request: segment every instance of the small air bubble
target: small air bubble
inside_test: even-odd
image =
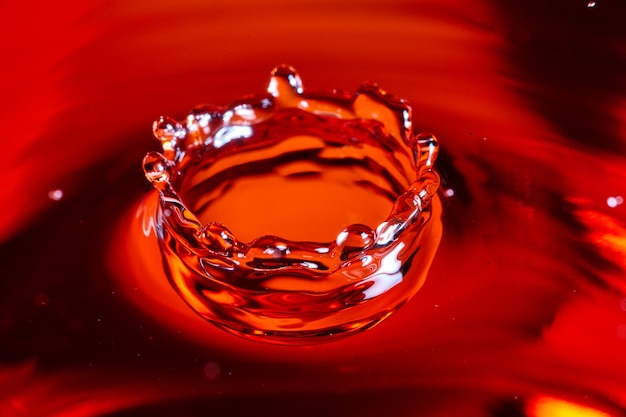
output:
[[[607,198],[606,203],[610,208],[614,208],[622,204],[623,204],[624,200],[622,196],[611,196]]]
[[[220,374],[221,372],[220,366],[215,362],[207,362],[203,368],[203,373],[206,378],[212,380],[216,379]]]
[[[64,192],[60,189],[53,189],[48,192],[48,196],[51,200],[58,201],[62,199],[64,195]]]
[[[590,8],[594,8],[596,6],[596,2],[591,1],[587,3],[587,7]]]
[[[447,197],[453,197],[455,195],[455,191],[453,189],[449,188],[444,191],[444,195]]]
[[[49,296],[45,293],[36,293],[34,297],[34,302],[36,306],[41,307],[45,307],[49,305],[50,304],[50,300]]]

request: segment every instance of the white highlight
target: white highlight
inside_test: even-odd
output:
[[[373,285],[367,289],[363,291],[366,300],[376,297],[388,291],[401,282],[403,276],[400,271],[402,263],[398,258],[399,252],[405,247],[405,243],[401,243],[388,255],[382,259],[379,269],[369,278],[362,282],[373,282]]]
[[[624,200],[622,196],[611,196],[607,198],[606,203],[610,208],[614,208],[622,204],[623,204]]]
[[[270,80],[267,90],[272,96],[277,97],[279,96],[278,83],[278,82],[275,77],[272,77]]]
[[[245,139],[251,137],[253,133],[251,126],[239,125],[233,125],[226,129],[221,129],[214,135],[213,145],[215,148],[219,148],[232,141],[238,139]]]
[[[368,265],[373,262],[373,257],[370,255],[366,255],[361,259],[362,265],[362,267],[364,267]]]
[[[53,189],[48,192],[48,196],[51,200],[58,201],[62,199],[64,195],[64,194],[63,190],[59,189]]]

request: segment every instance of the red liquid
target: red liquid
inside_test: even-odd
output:
[[[148,198],[143,205],[144,215],[134,222],[151,225],[150,238],[158,240],[166,274],[173,288],[197,314],[219,327],[251,340],[284,344],[314,344],[332,340],[374,327],[397,309],[421,288],[441,237],[440,204],[436,196],[440,178],[432,169],[439,148],[433,135],[411,132],[411,108],[373,85],[364,85],[352,96],[334,93],[304,93],[300,78],[293,68],[282,66],[273,70],[267,94],[236,102],[228,108],[205,107],[193,111],[185,125],[163,117],[154,123],[155,136],[162,142],[164,155],[150,151],[143,160],[144,173],[158,192],[158,204]],[[162,280],[162,274],[149,275],[152,261],[144,263],[144,280]],[[139,242],[133,253],[141,253],[143,245]]]
[[[8,3],[1,5],[9,40],[3,44],[3,116],[4,187],[2,191],[0,273],[0,415],[7,416],[276,415],[521,416],[544,417],[547,403],[585,406],[616,417],[626,409],[624,277],[626,205],[607,206],[608,197],[625,196],[624,151],[624,10],[621,2],[536,2],[523,5],[449,1],[390,2],[302,4],[241,2],[236,4],[103,2],[99,4]],[[145,252],[133,252],[141,232],[130,228],[147,186],[136,162],[155,145],[147,127],[157,114],[184,115],[189,106],[204,101],[223,103],[263,86],[267,71],[281,61],[297,66],[311,87],[339,86],[347,90],[370,78],[413,103],[417,128],[437,132],[445,150],[437,165],[454,196],[444,200],[444,236],[428,280],[413,300],[378,327],[340,342],[312,347],[277,347],[252,343],[215,329],[188,309],[166,281],[148,281],[138,262],[153,259],[151,277],[159,273],[161,259],[151,258],[156,243],[146,237],[139,245]],[[50,200],[49,191],[63,189],[62,200]]]

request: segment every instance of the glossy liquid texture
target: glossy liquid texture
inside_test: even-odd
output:
[[[202,317],[221,328],[253,340],[284,344],[315,344],[374,327],[408,300],[422,285],[441,237],[440,206],[436,194],[440,179],[433,169],[439,146],[433,135],[412,133],[411,107],[369,83],[352,96],[342,93],[305,93],[299,76],[292,67],[280,66],[273,70],[267,94],[240,101],[224,109],[207,106],[196,109],[187,118],[186,125],[164,117],[154,122],[154,134],[162,143],[164,154],[149,152],[143,162],[145,175],[158,192],[158,206],[146,200],[147,222],[153,225],[170,283],[190,307]],[[222,222],[232,218],[237,234]]]
[[[624,236],[626,227],[626,104],[624,1],[572,1],[528,2],[460,0],[272,2],[245,0],[160,2],[108,0],[53,2],[0,2],[7,41],[0,43],[3,61],[0,71],[3,172],[0,203],[0,416],[21,417],[321,416],[606,417],[623,416],[626,408],[626,305]],[[156,196],[137,165],[145,153],[158,147],[148,128],[156,115],[168,114],[183,122],[191,105],[207,101],[222,104],[264,87],[269,69],[284,61],[296,66],[310,89],[333,86],[353,92],[362,81],[373,80],[412,103],[415,129],[435,131],[442,144],[435,168],[441,175],[443,237],[425,284],[412,299],[379,326],[338,341],[311,346],[280,346],[251,342],[218,329],[192,311],[168,282],[146,209],[145,196]]]
[[[394,169],[393,161],[376,143],[388,139],[371,135],[369,145],[357,141],[361,137],[369,134],[366,123],[345,122],[338,118],[321,120],[316,116],[297,109],[284,111],[254,126],[246,137],[237,138],[239,143],[229,149],[221,148],[216,157],[209,156],[194,166],[182,181],[180,194],[203,224],[218,220],[227,225],[243,242],[250,242],[259,236],[274,235],[291,240],[327,242],[334,240],[338,233],[348,224],[378,225],[388,215],[396,198],[408,185],[408,180]],[[355,143],[345,142],[346,136]]]

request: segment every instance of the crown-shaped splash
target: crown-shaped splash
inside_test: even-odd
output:
[[[440,180],[433,167],[439,146],[433,134],[413,134],[411,107],[372,84],[363,84],[354,95],[336,91],[307,93],[296,70],[284,65],[272,71],[267,93],[241,99],[227,107],[202,106],[195,109],[181,122],[163,116],[154,122],[153,131],[162,146],[162,153],[149,152],[142,161],[146,177],[159,193],[159,205],[154,217],[165,267],[170,283],[195,312],[223,329],[251,339],[284,344],[317,343],[372,327],[397,309],[421,287],[441,237],[440,206],[436,192]],[[313,182],[317,190],[339,183],[347,201],[354,190],[367,191],[365,203],[356,206],[366,212],[372,201],[389,200],[390,211],[375,224],[351,223],[337,229],[334,239],[326,241],[306,238],[291,240],[270,232],[242,241],[218,218],[210,217],[224,196],[247,192],[252,196],[243,204],[229,204],[223,213],[260,211],[260,197],[280,199],[281,203],[270,207],[284,210],[275,225],[289,223],[288,232],[301,227],[314,233],[326,226],[300,215],[333,206],[339,198],[325,199],[325,194],[318,195],[303,209],[285,208],[286,203],[308,198],[314,193],[302,191]],[[282,199],[285,190],[299,190],[294,198]],[[270,223],[269,215],[258,217],[258,222]],[[312,203],[320,203],[320,209],[309,209]],[[337,207],[337,214],[348,212]]]

